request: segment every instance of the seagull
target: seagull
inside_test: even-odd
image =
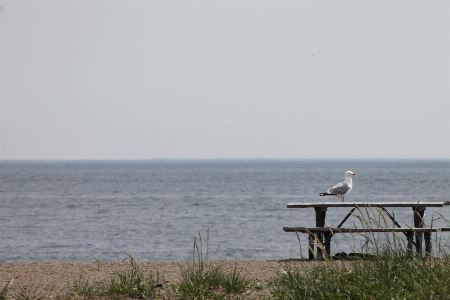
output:
[[[345,181],[337,184],[331,188],[326,191],[328,192],[322,193],[321,192],[320,196],[334,196],[339,197],[341,198],[341,202],[344,202],[344,196],[350,193],[352,189],[352,176],[353,176],[357,175],[351,171],[347,171],[345,174]]]

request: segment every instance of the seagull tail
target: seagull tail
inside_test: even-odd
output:
[[[336,196],[336,194],[322,193],[318,194],[321,196]]]

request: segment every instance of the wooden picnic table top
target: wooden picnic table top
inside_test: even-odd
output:
[[[283,230],[287,232],[295,232],[308,233],[322,232],[345,233],[350,233],[373,232],[394,232],[398,233],[403,232],[433,232],[450,231],[450,227],[426,228],[411,228],[407,227],[403,228],[349,228],[327,227],[283,227]]]
[[[304,202],[290,203],[287,204],[287,208],[299,208],[320,207],[324,208],[333,207],[339,207],[343,208],[354,207],[412,207],[410,208],[419,207],[423,208],[426,207],[441,207],[450,205],[450,201],[434,201],[430,202],[424,201],[412,201],[410,202],[324,202],[308,203]]]

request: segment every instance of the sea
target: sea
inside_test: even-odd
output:
[[[285,206],[291,202],[308,202],[341,201],[336,197],[322,197],[318,194],[344,179],[344,174],[348,169],[355,173],[352,192],[345,197],[345,201],[450,201],[450,160],[288,160],[238,159],[234,160],[147,160],[123,161],[0,161],[0,262],[35,262],[58,261],[65,262],[120,261],[131,254],[137,261],[180,261],[191,260],[199,254],[208,259],[245,260],[278,260],[307,257],[307,235],[283,232],[283,226],[315,226],[315,213],[313,208],[292,209]],[[428,208],[425,212],[425,226],[450,226],[450,206],[439,208]],[[355,240],[350,236],[336,234],[332,242],[332,252],[350,252],[364,246],[364,238]],[[413,216],[411,208],[389,208],[402,227],[411,226]],[[349,212],[349,208],[329,208],[326,217],[327,224],[336,227]],[[449,247],[450,233],[442,232],[432,238],[441,245]],[[358,216],[351,216],[344,226],[358,226]]]

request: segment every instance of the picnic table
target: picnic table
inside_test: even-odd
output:
[[[315,208],[316,227],[283,227],[284,232],[297,232],[309,234],[308,242],[309,258],[314,260],[314,248],[317,242],[324,247],[317,246],[317,254],[316,258],[322,259],[325,251],[325,255],[330,255],[330,243],[332,236],[337,233],[385,232],[401,232],[405,234],[407,238],[407,248],[411,250],[414,244],[417,253],[422,256],[423,254],[423,239],[425,235],[425,251],[428,256],[432,252],[431,235],[432,232],[450,231],[450,227],[426,228],[424,222],[424,214],[427,207],[441,207],[450,205],[450,201],[437,201],[433,202],[419,201],[413,202],[329,202],[307,203],[288,203],[287,208]],[[342,226],[353,213],[357,209],[363,209],[367,208],[378,208],[388,216],[395,224],[396,228],[343,228]],[[410,227],[401,227],[395,219],[386,209],[387,207],[392,208],[403,208],[408,207],[412,208],[414,224]],[[352,208],[351,210],[337,227],[326,226],[326,213],[329,208]],[[415,236],[415,241],[412,240]]]

